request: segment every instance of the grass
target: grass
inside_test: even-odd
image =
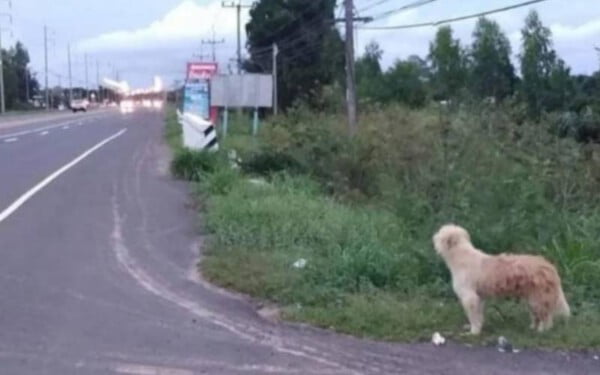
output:
[[[396,107],[364,114],[360,135],[348,140],[340,129],[344,121],[336,115],[295,112],[272,120],[257,139],[249,140],[248,134],[231,133],[224,147],[236,147],[244,160],[244,172],[233,170],[219,158],[196,178],[202,198],[205,224],[212,235],[201,268],[207,278],[220,285],[280,304],[284,317],[359,336],[388,340],[415,341],[430,339],[434,331],[463,342],[485,345],[504,335],[517,346],[559,348],[600,348],[600,212],[596,195],[598,180],[594,149],[556,138],[530,124],[514,128],[504,113],[478,114],[459,112],[445,118],[432,110],[415,112]],[[439,224],[454,220],[471,230],[475,244],[489,252],[509,251],[539,253],[551,259],[558,266],[574,315],[568,323],[560,323],[549,333],[533,334],[528,330],[528,315],[524,306],[506,300],[488,304],[483,336],[474,338],[463,335],[465,318],[451,290],[448,271],[432,249],[430,237]],[[279,158],[293,162],[297,169],[274,172]],[[268,184],[251,184],[246,174],[263,175]],[[301,258],[308,262],[303,269],[292,267]],[[201,162],[190,162],[186,168],[198,168]]]

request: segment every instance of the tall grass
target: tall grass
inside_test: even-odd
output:
[[[299,109],[266,125],[259,142],[244,151],[245,173],[263,174],[270,184],[255,186],[237,173],[218,168],[203,183],[203,191],[209,192],[205,221],[213,236],[203,268],[208,277],[220,284],[279,302],[290,317],[354,333],[385,338],[419,339],[441,329],[452,336],[461,330],[463,316],[449,286],[449,273],[431,249],[431,235],[439,225],[452,221],[467,227],[476,245],[488,252],[524,252],[542,254],[558,265],[575,317],[568,328],[560,327],[552,334],[538,338],[525,334],[526,311],[511,303],[491,307],[488,333],[507,333],[519,338],[522,344],[558,346],[600,346],[600,329],[585,327],[600,326],[600,210],[597,194],[600,182],[597,148],[554,137],[541,124],[514,124],[508,111],[501,108],[461,109],[451,113],[435,108],[413,111],[396,106],[362,114],[359,134],[353,138],[346,137],[343,117],[329,114],[315,114]],[[295,269],[292,263],[301,258],[308,260],[305,269]],[[394,310],[406,315],[394,316]]]

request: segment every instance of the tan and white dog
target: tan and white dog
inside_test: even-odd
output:
[[[475,335],[480,334],[484,319],[484,300],[489,297],[517,297],[526,301],[529,307],[532,321],[530,326],[540,332],[552,328],[554,316],[570,316],[570,309],[563,292],[560,278],[556,269],[550,262],[540,256],[503,254],[495,256],[483,253],[472,245],[469,233],[463,228],[452,224],[442,226],[433,237],[433,243],[436,251],[443,258],[451,273],[453,289],[464,308],[470,324],[470,332]]]

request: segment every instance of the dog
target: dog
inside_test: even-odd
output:
[[[560,277],[555,267],[542,256],[505,254],[495,256],[486,254],[473,246],[468,232],[462,227],[453,224],[449,224],[441,227],[432,237],[435,250],[444,260],[451,273],[453,289],[461,303],[469,321],[471,334],[476,335],[480,334],[484,320],[484,300],[490,297],[516,297],[526,301],[530,310],[531,328],[541,332],[551,329],[555,316],[570,317],[570,309],[563,292]]]

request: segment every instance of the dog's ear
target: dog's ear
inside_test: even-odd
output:
[[[445,240],[446,249],[448,249],[449,250],[457,245],[458,245],[459,241],[458,235],[453,233],[454,234],[449,234]]]

